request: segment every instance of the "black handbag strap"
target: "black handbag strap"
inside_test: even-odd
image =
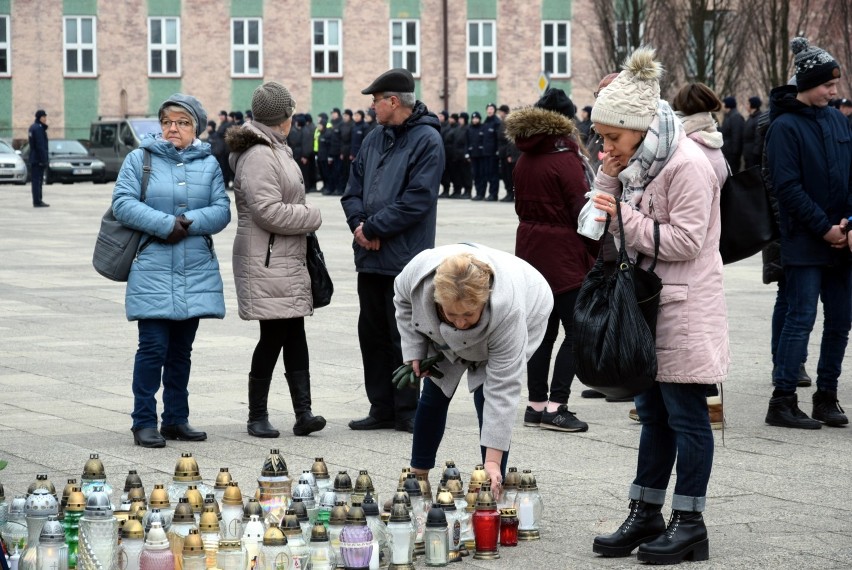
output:
[[[151,164],[152,160],[151,157],[151,153],[147,148],[143,148],[143,172],[141,184],[141,192],[140,201],[145,202],[148,183],[152,169]]]
[[[620,239],[619,266],[622,261],[627,259],[626,248],[626,241],[624,235],[623,221],[622,217],[620,204],[617,204],[617,218],[619,227]],[[659,224],[655,219],[654,224],[654,256],[652,262],[647,271],[653,272],[657,262],[659,251],[660,237]],[[610,217],[608,213],[605,230],[609,228]],[[642,257],[641,252],[637,257],[635,264],[638,265]],[[622,259],[622,253],[625,257]]]

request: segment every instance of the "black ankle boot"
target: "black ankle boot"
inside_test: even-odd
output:
[[[259,378],[253,377],[250,373],[248,386],[249,404],[249,414],[247,424],[247,431],[249,435],[262,438],[276,438],[280,436],[279,431],[272,426],[268,420],[268,412],[267,408],[268,394],[271,382],[271,378]]]
[[[311,408],[310,375],[308,371],[298,371],[285,374],[289,386],[294,412],[296,416],[296,422],[293,428],[294,434],[298,436],[305,436],[311,433],[322,430],[326,424],[326,420],[321,416],[313,416]]]
[[[847,425],[848,419],[838,401],[836,392],[817,390],[813,395],[813,407],[812,416],[814,420],[820,421],[829,426],[837,427]]]
[[[797,407],[797,395],[794,393],[790,395],[774,395],[770,400],[765,422],[770,425],[780,427],[785,427],[801,429],[821,429],[821,423],[809,417]]]
[[[636,500],[630,500],[630,513],[617,531],[609,535],[602,535],[595,538],[593,544],[593,552],[606,557],[629,557],[633,550],[642,544],[653,540],[666,531],[666,525],[661,513],[661,505],[651,504]]]
[[[702,514],[698,512],[683,511],[673,510],[668,526],[663,534],[652,541],[639,546],[637,557],[638,561],[660,564],[676,564],[684,560],[705,561],[709,559],[709,542]]]

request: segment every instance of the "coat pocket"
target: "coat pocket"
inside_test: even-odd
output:
[[[666,350],[687,348],[689,326],[688,319],[688,296],[689,286],[685,284],[664,284],[660,297],[660,303],[657,326],[656,348]]]

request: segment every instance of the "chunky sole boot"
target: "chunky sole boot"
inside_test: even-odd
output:
[[[595,538],[593,544],[593,552],[606,557],[627,557],[638,547],[643,544],[654,540],[666,531],[666,525],[661,513],[662,505],[655,505],[636,500],[630,500],[630,513],[617,531],[608,535],[602,535]]]
[[[248,434],[254,437],[265,438],[276,438],[280,435],[279,431],[272,426],[268,420],[268,410],[267,406],[269,389],[271,384],[271,378],[259,378],[253,377],[250,373],[248,386],[249,406],[249,412],[247,424],[247,430]]]
[[[769,406],[765,420],[768,425],[779,427],[784,427],[802,429],[821,429],[822,424],[818,421],[810,418],[798,408],[796,393],[788,396],[774,396],[770,399]]]
[[[698,512],[679,511],[674,510],[664,534],[652,541],[641,545],[637,553],[638,561],[656,564],[677,564],[684,560],[705,561],[709,559],[709,542],[702,514]]]
[[[838,401],[836,392],[817,390],[813,395],[813,405],[812,418],[832,427],[841,427],[849,424],[848,419]]]
[[[285,374],[290,391],[293,407],[297,420],[293,428],[293,433],[297,436],[306,436],[314,432],[322,430],[326,425],[326,420],[321,416],[316,416],[312,413],[311,406],[310,375],[308,371],[298,371]]]
[[[133,431],[135,445],[147,448],[162,448],[166,446],[166,442],[162,435],[158,431],[156,427],[149,427],[147,428],[140,428]]]

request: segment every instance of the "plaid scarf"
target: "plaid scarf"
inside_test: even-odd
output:
[[[681,122],[675,115],[668,103],[664,100],[660,100],[658,104],[657,113],[653,119],[645,136],[639,148],[630,160],[627,167],[617,176],[623,185],[622,200],[637,210],[645,188],[659,173],[664,167],[676,149],[679,136],[683,127]]]

